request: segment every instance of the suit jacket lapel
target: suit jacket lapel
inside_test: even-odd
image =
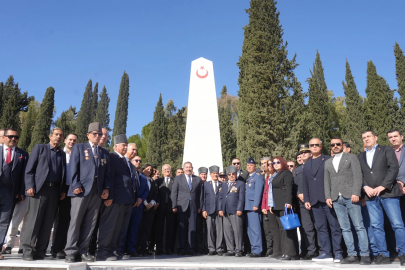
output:
[[[347,154],[343,152],[341,158],[341,159],[338,166],[338,171],[336,172],[339,172],[343,166],[346,160],[346,158]],[[333,165],[333,161],[332,164],[333,168],[334,167]]]
[[[128,166],[126,158],[124,157],[121,158],[115,151],[114,153],[118,158],[122,164],[123,164],[127,171],[128,172],[131,174],[130,168]]]
[[[399,161],[399,165],[401,165],[404,159],[405,155],[405,149],[402,149],[401,152],[400,160]]]
[[[18,160],[20,156],[20,154],[17,147],[15,149],[13,162],[12,171],[13,171],[16,166],[18,162]]]
[[[168,188],[171,190],[174,180],[173,181],[172,177],[170,177],[169,180]]]
[[[319,169],[324,162],[325,160],[325,158],[323,154],[319,157],[322,161],[316,169],[314,172],[313,168],[312,163],[313,160],[311,158],[310,162],[311,160],[311,165],[309,166],[311,166],[310,170],[311,168],[311,172],[315,178],[315,176],[316,176]]]
[[[378,155],[381,151],[381,149],[379,145],[378,145],[375,150],[374,156],[373,157],[371,169],[372,169],[378,156]]]
[[[91,159],[94,165],[96,166],[96,163],[95,158],[93,154],[92,148],[89,142],[87,144],[88,148],[84,150],[87,150],[88,151],[89,159]]]

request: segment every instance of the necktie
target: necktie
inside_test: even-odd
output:
[[[230,191],[231,183],[232,182],[228,182],[228,193]]]
[[[216,182],[214,182],[215,188],[215,194],[217,194],[218,190],[218,183]]]
[[[190,191],[192,187],[191,182],[191,176],[189,176],[188,179],[188,184]]]
[[[7,148],[7,149],[6,164],[10,164],[11,162],[11,158],[12,154],[11,156],[12,153],[11,148]]]
[[[165,181],[166,179],[166,186],[170,185],[169,184],[169,178],[166,177]]]

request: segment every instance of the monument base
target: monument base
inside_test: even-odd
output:
[[[6,270],[28,269],[32,270],[53,269],[86,270],[124,270],[137,269],[160,270],[189,269],[204,270],[218,269],[227,270],[235,269],[242,270],[247,269],[251,270],[274,269],[321,269],[325,270],[342,269],[346,270],[363,268],[364,269],[383,269],[400,268],[400,264],[396,261],[389,265],[374,265],[362,266],[358,264],[350,265],[344,265],[337,263],[316,263],[308,261],[283,261],[271,260],[266,257],[257,258],[239,257],[209,256],[205,255],[199,256],[154,256],[142,257],[131,260],[123,260],[104,262],[82,263],[75,263],[69,264],[61,260],[24,261],[21,259],[22,255],[13,255],[5,255],[5,259],[0,262],[0,270],[8,269]]]

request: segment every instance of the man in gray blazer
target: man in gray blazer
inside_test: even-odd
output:
[[[334,156],[325,162],[325,174],[324,183],[326,202],[330,208],[334,208],[340,225],[347,248],[348,256],[340,263],[345,264],[350,264],[359,263],[354,245],[353,235],[351,230],[350,219],[353,222],[359,241],[361,260],[360,264],[367,265],[371,263],[369,255],[369,244],[366,230],[364,226],[361,211],[360,199],[362,184],[362,174],[360,164],[357,158],[354,154],[348,154],[343,151],[343,142],[341,138],[333,138],[331,141],[331,148]]]

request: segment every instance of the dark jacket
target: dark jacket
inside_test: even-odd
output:
[[[225,213],[231,214],[235,215],[237,211],[243,211],[245,202],[245,183],[240,180],[235,180],[230,189],[227,182],[223,183],[219,191],[220,195],[220,209]]]
[[[153,200],[157,204],[159,204],[160,200],[158,194],[159,193],[158,188],[158,184],[150,178],[146,178],[148,179],[146,180],[150,182],[150,187],[148,195],[146,198],[147,203],[149,203]],[[154,206],[147,210],[145,205],[144,210],[144,211],[155,212]],[[149,187],[147,183],[147,188]]]
[[[303,184],[304,202],[308,202],[312,205],[316,204],[318,201],[325,203],[326,201],[325,197],[324,180],[324,169],[325,161],[332,156],[324,155],[322,153],[321,157],[316,158],[321,160],[319,166],[312,166],[313,158],[309,159],[305,164],[303,171]]]
[[[172,212],[171,192],[174,181],[175,180],[171,177],[168,185],[166,185],[164,176],[163,178],[160,178],[155,181],[158,186],[160,204],[159,202],[158,212],[161,212],[166,210]]]
[[[301,165],[293,169],[292,173],[293,175],[293,192],[294,196],[298,196],[298,195],[303,193],[303,174],[304,164],[301,164]]]
[[[291,172],[288,169],[282,172],[278,172],[272,181],[273,195],[274,205],[273,209],[276,210],[284,210],[285,208],[285,204],[289,204],[292,205],[293,183],[293,177]]]
[[[177,212],[184,212],[188,209],[189,203],[193,203],[196,210],[201,209],[201,180],[199,176],[192,175],[192,190],[189,189],[188,182],[185,174],[175,176],[174,182],[172,188],[171,196],[172,202],[172,208],[177,208]],[[190,199],[191,196],[191,201]]]
[[[362,172],[363,180],[363,187],[368,186],[374,188],[381,186],[385,187],[385,190],[381,192],[379,196],[383,198],[398,197],[402,195],[402,194],[396,182],[397,177],[399,168],[398,161],[396,157],[395,153],[392,147],[388,146],[383,146],[377,145],[373,158],[372,166],[371,169],[367,163],[366,152],[361,152],[358,156]],[[370,199],[365,193],[365,199],[368,200]]]
[[[131,177],[131,172],[128,166],[127,161],[125,157],[121,157],[116,153],[109,153],[109,157],[111,165],[110,178],[112,183],[109,190],[110,194],[109,199],[113,199],[113,203],[119,204],[134,205],[136,201],[136,191],[137,185],[134,178]],[[131,164],[133,172],[136,171],[135,167]]]
[[[25,189],[35,188],[35,192],[38,193],[42,187],[48,176],[49,170],[49,165],[51,154],[50,144],[38,144],[34,146],[32,151],[25,170]],[[61,149],[58,150],[61,152],[62,160],[62,177],[60,185],[61,193],[66,193],[67,189],[66,182],[66,156],[65,152]]]
[[[241,170],[239,177],[236,179],[244,182],[246,182],[246,180],[249,176],[248,172],[246,171]]]
[[[218,182],[218,192],[215,194],[213,186],[214,181],[208,181],[203,183],[203,198],[204,196],[202,211],[207,211],[207,214],[210,215],[220,210],[220,194],[219,190],[222,186],[222,182]]]
[[[28,160],[28,153],[16,147],[14,153],[11,175],[13,186],[12,195],[13,193],[13,198],[15,199],[17,195],[24,195],[25,193],[25,171]],[[5,161],[3,155],[3,146],[0,146],[0,176],[2,175],[3,171],[3,167],[1,166]]]

